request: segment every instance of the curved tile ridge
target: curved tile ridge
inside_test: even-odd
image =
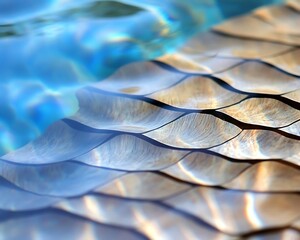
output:
[[[215,109],[231,105],[236,103],[247,97],[247,95],[234,92],[228,90],[224,88],[211,79],[207,77],[195,76],[191,76],[174,86],[147,96],[148,97],[172,106],[175,107],[185,109],[203,110],[204,109]]]
[[[80,90],[77,95],[79,102],[79,111],[68,119],[70,119],[92,128],[100,130],[112,130],[139,133],[150,131],[174,120],[184,113],[169,110],[155,106],[155,105],[148,103],[144,101],[130,98],[107,95],[87,90]]]
[[[300,142],[294,139],[288,138],[275,132],[266,130],[243,130],[241,134],[229,141],[219,146],[215,147],[210,150],[232,158],[239,159],[247,159],[251,160],[266,159],[270,160],[275,159],[282,159],[286,161],[291,162],[297,165],[300,165],[300,156],[299,152],[300,146]]]
[[[95,195],[88,195],[77,199],[71,199],[58,203],[56,207],[77,215],[85,217],[97,222],[107,224],[129,228],[133,228],[142,233],[150,239],[163,239],[167,240],[180,239],[185,239],[188,235],[188,239],[195,240],[200,240],[215,239],[222,240],[234,238],[219,232],[199,222],[194,221],[179,214],[175,211],[166,207],[150,202],[127,200],[105,196]],[[126,221],[124,221],[124,216],[126,216]]]
[[[214,27],[214,29],[218,32],[238,37],[254,39],[266,41],[272,41],[284,44],[287,44],[296,46],[300,46],[300,36],[292,35],[285,34],[277,32],[275,27],[270,24],[259,19],[252,15],[243,16],[234,18]]]
[[[6,239],[15,240],[19,239],[26,240],[38,239],[45,240],[55,239],[59,240],[70,239],[74,240],[91,239],[119,239],[121,238],[125,240],[140,240],[145,238],[140,234],[130,230],[108,226],[96,223],[86,219],[54,210],[46,210],[48,211],[37,212],[33,214],[21,215],[16,218],[12,218],[3,222],[0,222],[0,239]]]
[[[91,86],[99,89],[110,92],[117,93],[123,93],[133,95],[141,95],[150,94],[156,91],[164,89],[169,87],[181,80],[185,75],[181,73],[166,70],[160,67],[156,64],[151,62],[138,62],[126,65],[120,68],[112,75],[106,79],[97,83]],[[151,82],[151,84],[148,83]]]
[[[242,172],[246,169],[252,165],[244,162],[232,162],[225,159],[221,157],[210,154],[199,152],[192,152],[177,163],[166,168],[161,171],[175,178],[191,183],[204,185],[211,186],[217,186],[225,183],[235,178]]]
[[[1,194],[0,203],[0,210],[13,211],[20,211],[33,210],[45,208],[61,200],[61,198],[46,196],[37,195],[20,189],[8,182],[2,178],[0,178],[0,196]]]
[[[262,192],[300,192],[300,169],[278,162],[270,161],[266,161],[255,164],[247,169],[234,179],[227,183],[223,184],[224,187],[231,189],[248,190]]]
[[[129,173],[116,179],[111,182],[96,189],[95,192],[127,198],[139,199],[156,200],[172,196],[178,194],[191,188],[189,184],[177,181],[157,173],[149,172],[132,172],[134,173]]]
[[[280,130],[296,136],[299,136],[300,138],[300,121],[298,121],[286,127],[280,129]]]
[[[244,123],[264,126],[269,127],[277,128],[286,126],[300,119],[300,111],[278,100],[269,98],[251,98],[243,101],[235,105],[218,110]]]
[[[178,148],[195,149],[209,148],[223,143],[237,136],[241,131],[239,127],[208,114],[193,113],[184,116],[160,128],[145,134],[144,135],[166,145]]]
[[[268,194],[264,193],[242,192],[230,190],[221,190],[213,188],[203,187],[198,187],[164,201],[167,204],[190,214],[203,220],[223,232],[230,234],[242,234],[269,229],[270,228],[278,228],[290,225],[293,221],[299,217],[300,213],[300,209],[298,205],[300,200],[300,195],[296,194],[291,194],[287,195],[282,193],[278,193]]]
[[[115,137],[109,141],[85,154],[81,156],[75,158],[74,160],[82,162],[91,165],[101,167],[123,170],[128,171],[135,171],[158,170],[162,168],[166,167],[177,162],[189,152],[186,151],[174,150],[163,147],[159,147],[137,137],[131,135],[127,135],[119,135]]]
[[[242,59],[218,58],[214,56],[206,56],[202,54],[189,54],[182,52],[173,52],[175,53],[165,55],[157,59],[157,60],[173,67],[178,70],[182,72],[188,73],[203,74],[210,74],[220,72],[230,68],[242,62]]]
[[[292,9],[296,10],[300,12],[300,4],[299,0],[287,0],[287,4],[288,6],[294,8]]]
[[[300,57],[299,59],[300,53],[300,49],[297,48],[297,49],[275,56],[266,58],[263,59],[263,61],[273,65],[289,73],[300,76]]]
[[[300,87],[300,79],[296,77],[286,74],[272,67],[267,65],[260,62],[253,61],[249,61],[239,65],[233,68],[221,73],[215,74],[215,76],[221,79],[230,85],[237,89],[245,92],[267,94],[282,94],[299,89]]]
[[[293,47],[281,44],[262,41],[232,37],[217,33],[218,32],[208,31],[210,32],[201,33],[194,37],[190,40],[181,48],[178,51],[182,53],[191,54],[204,54],[208,56],[225,57],[232,57],[248,59],[259,59],[279,54],[287,51]]]
[[[299,89],[295,91],[293,91],[283,95],[283,97],[284,97],[293,101],[300,103],[300,89]]]
[[[244,239],[248,240],[287,240],[298,240],[300,237],[300,232],[293,229],[283,229],[283,230],[267,232],[259,234],[254,234],[251,236]]]
[[[286,6],[273,6],[271,7],[263,7],[255,11],[254,10],[254,15],[274,26],[276,31],[283,34],[300,35],[300,31],[299,27],[300,21],[300,14],[292,9]]]
[[[50,126],[43,135],[21,148],[15,151],[9,153],[1,157],[1,159],[12,162],[28,164],[41,164],[65,161],[87,152],[105,141],[111,136],[111,134],[95,133],[80,131],[72,128],[62,121],[59,121]]]
[[[2,161],[0,161],[0,176],[22,189],[42,195],[61,197],[70,197],[80,195],[89,191],[90,190],[100,186],[124,174],[124,172],[107,169],[98,168],[74,162],[66,162],[43,165],[26,165],[14,164]]]

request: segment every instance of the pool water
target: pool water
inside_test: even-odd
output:
[[[150,60],[172,51],[195,33],[206,30],[213,25],[227,18],[242,14],[262,5],[282,2],[277,0],[255,0],[251,1],[235,0],[130,0],[108,1],[82,0],[73,1],[69,0],[50,0],[46,1],[34,0],[0,0],[0,91],[0,155],[18,148],[39,136],[49,125],[57,120],[75,113],[79,107],[74,93],[80,88],[109,76],[122,65],[136,61]]]

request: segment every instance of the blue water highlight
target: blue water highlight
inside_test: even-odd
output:
[[[282,2],[277,0],[256,0],[252,1],[232,0],[132,0],[106,1],[84,0],[50,0],[46,1],[34,0],[0,0],[0,128],[0,156],[17,148],[38,137],[50,124],[64,117],[74,114],[78,110],[78,105],[75,95],[76,90],[93,82],[99,81],[112,73],[122,65],[132,62],[153,59],[171,51],[197,32],[206,30],[213,25],[227,18],[247,12],[261,5]]]

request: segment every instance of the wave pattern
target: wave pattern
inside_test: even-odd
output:
[[[298,67],[299,37],[289,22],[299,18],[300,13],[295,10],[300,3],[291,0],[287,6],[264,8],[247,15],[230,20],[218,26],[212,31],[196,36],[178,50],[154,61],[132,63],[124,66],[104,80],[77,91],[79,110],[68,118],[55,122],[40,137],[24,146],[1,157],[0,168],[0,239],[203,239],[250,239],[299,239],[300,199],[300,124],[300,81]]]

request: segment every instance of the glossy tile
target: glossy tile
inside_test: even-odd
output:
[[[283,97],[287,98],[293,101],[300,103],[300,89],[293,91],[283,95]]]
[[[116,178],[124,174],[124,172],[107,169],[93,167],[75,162],[65,162],[43,165],[36,165],[38,166],[28,165],[14,164],[2,161],[0,161],[0,176],[22,189],[28,191],[42,195],[61,197],[69,197],[83,194]]]
[[[0,196],[1,194],[0,203],[0,210],[13,211],[13,212],[18,211],[24,211],[40,209],[50,206],[57,202],[61,200],[61,198],[47,196],[43,196],[28,192],[20,189],[12,184],[1,178],[0,179]],[[1,221],[0,224],[1,226]]]
[[[200,110],[207,109],[215,109],[228,106],[236,103],[247,97],[247,95],[234,92],[227,90],[211,79],[206,77],[196,76],[192,76],[179,83],[174,86],[147,96],[148,97],[159,101],[177,108],[188,109]]]
[[[254,12],[254,15],[269,23],[273,26],[275,27],[276,31],[283,34],[300,35],[300,31],[299,27],[300,21],[300,14],[294,10],[286,6],[277,6],[269,7],[271,6],[267,7],[264,7],[259,9]]]
[[[231,181],[222,185],[225,187],[231,189],[235,189],[251,191],[266,192],[300,192],[300,168],[295,167],[278,162],[272,161],[264,161],[256,164],[247,169],[238,176]]]
[[[293,135],[298,136],[300,137],[300,121],[298,121],[286,127],[279,129],[285,132],[289,133]]]
[[[300,88],[300,83],[299,78],[286,74],[272,67],[262,63],[254,61],[250,61],[237,66],[224,72],[214,75],[221,79],[230,85],[239,90],[252,93],[271,94],[283,94],[292,91],[294,91]]]
[[[45,133],[38,138],[32,142],[17,150],[4,155],[1,159],[9,161],[18,163],[35,164],[44,164],[48,163],[59,162],[71,159],[91,150],[105,141],[112,135],[110,134],[98,133],[94,133],[83,131],[77,130],[72,128],[62,121],[59,121],[49,127]]]
[[[184,116],[160,128],[145,134],[144,135],[166,145],[178,148],[194,149],[209,148],[223,143],[237,136],[241,131],[241,129],[231,123],[227,122],[208,114],[193,113]]]
[[[247,159],[251,160],[266,159],[272,160],[273,159],[280,159],[291,162],[297,165],[300,165],[299,151],[300,147],[300,142],[294,139],[286,137],[278,133],[272,131],[264,130],[244,130],[241,134],[229,141],[219,146],[212,148],[211,150],[226,156],[237,159]]]
[[[267,98],[250,98],[245,100],[238,104],[222,109],[218,110],[244,123],[264,126],[276,128],[286,126],[300,119],[300,111],[282,102],[275,99]]]
[[[17,240],[17,239],[28,240],[38,239],[49,240],[55,239],[59,240],[70,239],[74,240],[91,239],[119,239],[121,238],[125,240],[141,240],[146,238],[142,235],[128,229],[117,228],[106,225],[99,224],[86,219],[67,214],[53,210],[49,210],[41,212],[37,212],[33,214],[24,214],[15,218],[10,219],[0,223],[0,239],[4,239]]]
[[[39,138],[18,150],[5,155],[0,162],[0,239],[62,239],[168,239],[223,240],[227,239],[274,240],[298,240],[300,227],[300,184],[299,119],[300,85],[299,54],[300,38],[298,26],[299,14],[296,10],[299,1],[289,1],[289,6],[295,8],[279,7],[263,8],[250,15],[236,18],[223,23],[210,32],[200,33],[184,44],[180,49],[152,61],[131,63],[122,67],[109,77],[78,91],[79,110],[75,115],[54,124]],[[86,83],[85,66],[110,72],[111,58],[95,66],[85,54],[87,61],[79,68],[67,59],[67,80],[74,75]],[[42,68],[42,76],[59,81],[62,77],[54,71],[54,77]],[[18,77],[21,73],[8,69],[6,73]],[[114,47],[107,49],[119,56],[120,49]],[[171,18],[161,18],[162,24],[175,19]],[[87,76],[88,80],[96,80],[102,76]],[[11,51],[7,49],[3,56],[11,56]],[[125,0],[126,4],[136,3],[136,0]],[[5,115],[11,106],[1,109]],[[233,4],[240,0],[225,0]],[[127,62],[128,54],[122,57]],[[54,65],[63,68],[59,62]],[[12,53],[18,53],[18,47]],[[129,46],[126,51],[133,50]]]
[[[212,228],[208,227],[206,225],[188,218],[167,207],[151,202],[127,200],[96,195],[87,195],[79,199],[72,199],[59,203],[56,207],[77,215],[85,217],[97,222],[116,226],[120,226],[128,228],[133,228],[142,233],[147,237],[151,239],[192,239],[199,240],[212,239],[212,240],[235,239],[234,238],[219,232]],[[124,221],[124,216],[126,216],[126,221]]]
[[[140,133],[155,129],[181,116],[184,113],[167,110],[148,103],[141,100],[133,99],[130,98],[107,95],[87,90],[82,90],[78,92],[79,106],[79,111],[74,115],[70,119],[95,129],[102,130],[111,130],[129,132]]]
[[[220,24],[213,28],[215,31],[222,33],[237,37],[243,38],[247,38],[259,40],[275,42],[285,44],[296,46],[300,46],[300,36],[293,35],[289,35],[282,33],[277,32],[275,27],[268,23],[252,15],[247,15],[245,16],[237,17]]]
[[[161,171],[175,178],[188,182],[201,185],[214,186],[221,185],[233,179],[234,179],[246,169],[251,166],[249,163],[237,162],[232,162],[225,159],[221,157],[210,154],[199,152],[192,152],[177,163],[173,165],[162,170]]]
[[[133,172],[122,176],[107,184],[96,189],[95,191],[100,193],[122,197],[129,198],[141,199],[154,200],[165,198],[174,195],[178,194],[191,188],[190,184],[183,183],[159,174],[152,172]]]
[[[124,66],[119,69],[112,75],[106,79],[97,83],[92,86],[105,91],[116,93],[120,93],[132,95],[141,95],[150,94],[156,91],[161,90],[167,88],[171,86],[185,77],[185,75],[177,72],[173,72],[166,70],[154,63],[150,62],[139,62],[135,63],[132,63]]]
[[[193,54],[197,53],[209,56],[222,57],[232,57],[248,59],[260,59],[262,58],[280,54],[293,48],[287,45],[269,42],[247,39],[233,37],[222,34],[216,32],[210,31],[209,32],[201,33],[197,35],[190,40],[180,49],[177,51],[188,54]]]
[[[300,76],[300,49],[297,48],[297,49],[275,56],[267,58],[264,58],[263,61],[273,65],[276,67],[281,69],[287,72],[295,75]]]
[[[217,57],[206,56],[202,54],[189,54],[182,52],[176,52],[171,54],[163,56],[157,59],[159,61],[171,66],[180,71],[185,73],[204,74],[210,74],[220,72],[230,68],[242,62],[242,59],[216,58]]]
[[[222,190],[213,188],[201,187],[196,187],[180,195],[171,198],[165,201],[165,203],[201,219],[223,232],[231,234],[241,234],[273,228],[278,228],[287,226],[300,215],[300,210],[297,203],[300,201],[300,195],[296,194],[290,194],[287,196],[286,194],[278,193],[269,194],[263,193],[243,192],[228,190]],[[278,218],[273,216],[280,216]]]
[[[118,135],[109,141],[103,144],[87,153],[75,158],[75,160],[94,166],[116,169],[128,171],[135,171],[158,170],[165,167],[175,163],[185,156],[188,152],[184,151],[174,150],[155,145],[137,137],[130,135]]]

